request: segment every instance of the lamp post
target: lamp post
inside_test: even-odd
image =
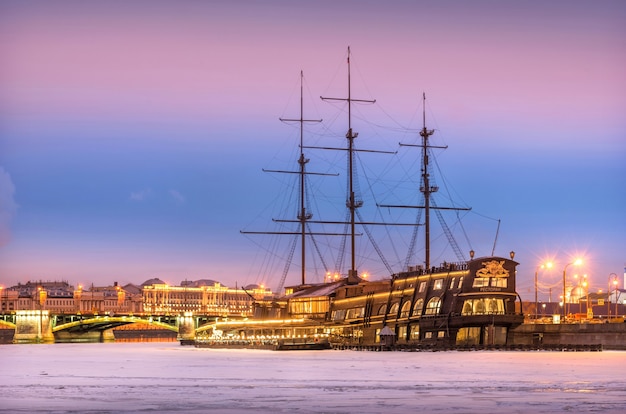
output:
[[[589,307],[590,303],[589,298],[589,287],[588,289],[589,284],[587,280],[587,276],[586,273],[583,277],[582,286],[584,288],[584,292],[586,297],[586,308],[585,306],[587,317],[589,314]]]
[[[618,284],[618,277],[615,273],[611,273],[609,276],[609,290],[607,294],[608,295],[608,299],[609,319],[610,317],[610,297],[611,283],[613,286],[614,291],[615,289],[615,317],[617,317],[618,309],[617,304],[618,306],[618,294],[617,290]]]
[[[547,262],[545,263],[540,265],[536,268],[535,275],[534,283],[535,293],[535,319],[537,319],[538,315],[538,275],[539,269],[550,268],[553,266],[552,262]]]
[[[579,265],[583,262],[582,261],[581,259],[577,259],[573,262],[567,263],[564,268],[563,271],[563,316],[565,321],[567,313],[566,308],[566,272],[568,267],[573,264],[574,265]]]

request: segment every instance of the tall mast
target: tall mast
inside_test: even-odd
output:
[[[299,171],[268,170],[262,170],[268,172],[284,173],[299,174],[299,199],[300,197],[299,211],[297,217],[300,228],[298,232],[266,232],[240,231],[244,234],[272,234],[295,235],[300,235],[301,239],[301,283],[306,285],[306,235],[338,235],[334,233],[313,233],[307,232],[306,227],[308,221],[312,218],[312,214],[307,212],[305,200],[305,175],[317,175],[336,176],[337,174],[306,172],[306,165],[309,161],[304,155],[303,149],[304,123],[309,122],[321,122],[321,119],[304,119],[303,91],[303,71],[300,72],[300,114],[299,118],[279,118],[284,122],[298,122],[300,125],[300,155],[298,161],[299,167]],[[286,274],[285,272],[279,284],[279,291],[283,286]],[[285,220],[273,219],[277,222],[293,222],[293,220]]]
[[[433,146],[429,144],[429,137],[434,134],[434,130],[427,129],[426,124],[426,100],[425,93],[423,93],[423,127],[419,133],[422,138],[421,145],[406,144],[400,143],[399,146],[414,147],[419,147],[422,151],[422,160],[421,181],[420,190],[423,194],[424,200],[424,205],[411,206],[403,205],[389,205],[381,204],[380,207],[390,207],[411,208],[424,209],[425,213],[425,220],[424,224],[425,228],[425,254],[424,265],[427,272],[431,272],[430,251],[430,210],[454,210],[467,211],[471,208],[447,207],[440,207],[435,205],[431,206],[431,194],[438,191],[438,187],[430,185],[429,166],[429,162],[428,149],[433,148],[446,149],[448,146]]]
[[[425,214],[425,268],[430,270],[430,194],[437,191],[438,187],[431,187],[429,182],[428,163],[429,165],[428,152],[428,139],[435,131],[426,129],[426,100],[425,93],[423,93],[423,127],[419,134],[422,138],[422,182],[421,191],[424,195],[425,205],[424,204]]]
[[[303,148],[304,126],[304,122],[321,122],[321,120],[304,119],[303,90],[303,72],[301,69],[300,74],[300,117],[296,119],[280,118],[282,122],[298,122],[300,125],[300,155],[298,160],[299,168],[299,175],[300,205],[299,212],[297,217],[300,224],[301,248],[301,282],[303,286],[306,282],[306,222],[312,218],[312,214],[306,212],[305,199],[305,187],[306,165],[309,161],[304,155]]]
[[[352,102],[374,103],[374,100],[353,99],[351,93],[351,78],[350,55],[350,47],[348,47],[347,67],[348,69],[348,82],[347,87],[348,89],[347,98],[328,98],[322,97],[323,100],[346,101],[348,106],[348,132],[346,133],[348,157],[348,198],[346,205],[350,213],[350,219],[351,259],[351,267],[348,274],[348,278],[358,276],[356,265],[356,219],[355,221],[356,210],[362,206],[363,202],[356,199],[354,188],[354,141],[357,137],[359,133],[352,131],[351,120],[351,110]]]
[[[320,120],[305,120],[303,117],[303,71],[300,72],[300,117],[299,121],[300,125],[300,156],[298,161],[300,168],[300,214],[297,216],[300,222],[301,234],[301,283],[304,285],[306,281],[306,221],[312,218],[312,214],[306,212],[305,201],[305,167],[309,160],[304,157],[303,148],[303,127],[305,121],[312,122]]]

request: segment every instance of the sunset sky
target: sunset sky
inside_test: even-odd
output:
[[[543,294],[551,286],[558,297],[563,267],[580,255],[585,261],[581,268],[568,267],[568,274],[588,274],[594,289],[606,289],[610,273],[619,275],[622,288],[626,256],[626,3],[622,1],[314,1],[0,1],[0,285],[8,286],[33,280],[66,280],[74,284],[141,283],[154,276],[176,285],[183,280],[214,279],[231,286],[259,283],[277,287],[291,237],[243,235],[240,231],[278,230],[273,218],[283,218],[282,206],[293,203],[290,175],[266,173],[261,169],[297,169],[299,128],[278,118],[298,118],[300,70],[305,78],[305,118],[324,120],[305,127],[305,145],[346,146],[347,115],[343,104],[323,102],[319,96],[344,97],[347,93],[347,48],[352,48],[352,97],[377,100],[373,105],[357,105],[352,123],[359,147],[399,152],[395,155],[359,155],[364,218],[415,222],[415,210],[399,212],[375,211],[375,203],[412,204],[419,184],[407,182],[419,173],[419,151],[398,147],[398,142],[415,143],[422,124],[422,92],[426,93],[427,126],[436,130],[432,144],[449,146],[435,155],[446,182],[440,180],[439,206],[450,203],[444,190],[450,190],[456,204],[473,207],[462,228],[453,216],[448,222],[463,253],[473,249],[478,256],[516,252],[519,292],[524,300],[534,299],[533,274],[543,260],[555,260],[555,270],[540,273]],[[323,195],[314,219],[344,220],[345,153],[307,149],[308,170],[341,174],[337,177],[311,177],[312,191]],[[394,272],[402,269],[411,232],[400,235],[376,228],[374,233]],[[359,236],[359,270],[380,279],[389,275],[364,235]],[[333,266],[339,242],[335,236],[317,246]],[[310,282],[322,281],[321,263],[311,259]],[[433,263],[458,260],[451,250],[433,254]],[[286,284],[299,282],[298,249]],[[419,233],[415,264],[423,260],[423,242]],[[434,217],[437,241],[444,238]]]

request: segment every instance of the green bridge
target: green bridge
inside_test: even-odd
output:
[[[177,338],[182,341],[195,339],[197,332],[205,330],[207,325],[217,321],[218,315],[193,315],[189,314],[177,315],[142,315],[122,314],[106,315],[54,314],[46,310],[19,310],[10,313],[0,314],[0,326],[14,330],[13,343],[20,343],[87,342],[98,342],[111,341],[115,339],[113,332],[114,328],[135,323],[145,324],[177,333]]]

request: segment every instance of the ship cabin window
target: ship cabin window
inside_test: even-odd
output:
[[[438,338],[444,338],[445,336],[445,331],[438,331]]]
[[[474,279],[473,286],[474,288],[481,287],[489,286],[489,278],[481,278],[477,277]]]
[[[334,310],[332,313],[332,320],[337,321],[343,321],[345,318],[346,310],[344,309],[340,309],[338,310]]]
[[[432,332],[425,332],[424,338],[427,339],[431,339],[432,337]]]
[[[377,315],[384,315],[386,312],[387,306],[385,303],[378,308]]]
[[[492,277],[480,278],[478,277],[474,279],[473,286],[475,288],[492,286],[490,287],[497,287],[506,288],[508,284],[508,279],[503,277]]]
[[[460,289],[462,288],[462,285],[464,277],[462,275],[459,279],[459,280],[457,288]]]
[[[451,278],[450,282],[449,289],[454,289],[455,282],[455,278]]]
[[[392,315],[396,315],[398,311],[399,307],[399,303],[394,303],[391,307],[391,308],[388,313],[388,314]]]
[[[438,297],[432,297],[427,304],[424,314],[427,315],[434,315],[439,314],[439,313],[441,309],[441,299]]]
[[[424,281],[420,283],[418,291],[419,293],[423,293],[424,292],[426,288],[426,283],[428,282]]]
[[[491,281],[491,286],[494,287],[499,287],[506,288],[507,286],[507,280],[509,279],[502,277],[493,277]]]
[[[465,300],[462,309],[462,315],[473,315],[496,314],[504,314],[504,303],[503,299],[497,298],[478,298],[476,299],[469,299]]]
[[[400,317],[403,318],[407,318],[409,315],[411,307],[411,303],[410,301],[406,301],[403,305],[401,311]]]
[[[406,339],[407,331],[407,326],[405,325],[403,325],[398,327],[397,338],[401,340],[405,340]]]
[[[424,300],[422,299],[418,299],[415,304],[412,315],[415,317],[420,317],[422,313],[422,311],[424,304]]]
[[[346,313],[346,319],[355,319],[360,318],[364,316],[364,309],[365,308],[361,307],[360,308],[356,308],[348,309]]]
[[[443,287],[443,279],[436,279],[435,281],[434,279],[434,284],[433,289],[436,290],[441,290]]]

